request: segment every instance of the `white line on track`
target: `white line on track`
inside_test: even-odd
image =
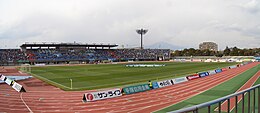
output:
[[[30,112],[30,113],[34,113],[33,112],[25,102],[26,101],[24,101],[22,96],[23,92],[20,94],[20,97],[22,101],[27,108]]]

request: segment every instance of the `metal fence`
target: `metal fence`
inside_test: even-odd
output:
[[[231,103],[230,101],[233,97],[235,100],[234,104],[235,104],[234,108],[232,112],[237,113],[260,113],[260,84],[257,85],[242,91],[232,94],[226,96],[215,100],[204,103],[190,107],[189,107],[167,113],[189,113],[187,112],[199,113],[200,111],[200,109],[204,109],[204,111],[200,113],[212,113],[214,112],[221,113],[221,104],[225,101],[227,101],[227,108],[225,112],[229,113],[231,112],[231,108],[230,107]],[[242,96],[241,100],[240,107],[238,107],[239,102],[238,97],[241,96]],[[213,105],[216,109],[212,112]],[[244,100],[247,99],[247,102]]]

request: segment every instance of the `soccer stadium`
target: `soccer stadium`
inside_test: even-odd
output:
[[[232,62],[225,57],[219,58],[217,62],[208,62],[208,59],[215,59],[211,56],[197,57],[171,57],[171,53],[170,49],[113,49],[118,45],[106,44],[89,44],[67,43],[25,43],[20,46],[22,49],[1,49],[1,93],[0,97],[1,101],[1,112],[105,112],[136,112],[140,113],[151,112],[179,112],[179,110],[187,109],[194,112],[232,112],[253,111],[259,108],[259,101],[257,101],[259,96],[259,79],[258,81],[260,66],[256,59],[248,60],[247,56],[243,62],[238,61]],[[243,59],[243,57],[233,57],[233,59]],[[210,104],[204,104],[210,102]]]
[[[255,0],[127,0],[0,0],[0,113],[260,113],[260,20],[260,2]]]

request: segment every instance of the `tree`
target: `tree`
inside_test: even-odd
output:
[[[228,56],[230,55],[230,51],[231,51],[228,47],[227,45],[223,53],[223,55]]]

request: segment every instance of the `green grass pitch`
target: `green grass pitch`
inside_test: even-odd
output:
[[[237,63],[198,63],[188,62],[184,63],[178,62],[180,63],[174,62],[151,62],[145,64],[167,64],[163,67],[126,67],[125,64],[105,64],[89,65],[67,66],[54,66],[32,67],[31,70],[31,74],[40,79],[64,90],[82,90],[98,89],[102,88],[121,87],[133,84],[145,83],[149,80],[155,81],[170,78],[174,78],[179,77],[198,72],[205,71],[213,69],[225,67],[236,64]],[[71,79],[72,81],[72,89],[71,88]]]

